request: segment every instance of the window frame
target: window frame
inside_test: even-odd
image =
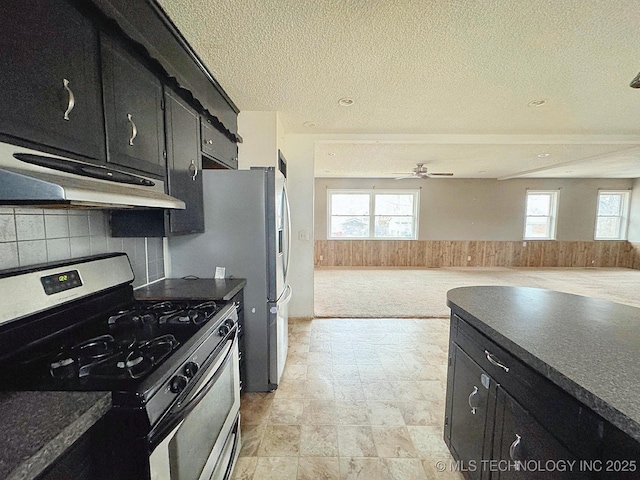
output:
[[[630,207],[630,200],[631,194],[630,190],[601,189],[603,190],[598,190],[596,205],[595,221],[594,230],[594,240],[598,241],[627,240]],[[599,215],[600,197],[603,194],[618,194],[622,196],[621,214],[619,216],[611,215]],[[619,235],[616,237],[598,237],[598,219],[601,217],[620,217],[620,222]]]
[[[529,190],[527,189],[525,197],[524,216],[523,241],[535,241],[556,240],[557,230],[557,223],[560,189],[550,190]],[[528,199],[530,195],[540,195],[542,194],[551,195],[550,210],[549,215],[527,215]],[[528,220],[529,217],[546,217],[550,218],[549,227],[549,235],[546,237],[528,237],[526,236]]]
[[[378,189],[374,188],[366,189],[328,189],[326,197],[327,206],[326,227],[327,240],[418,240],[418,235],[419,221],[420,189]],[[413,230],[413,237],[375,237],[375,220],[376,216],[375,209],[375,197],[379,194],[413,195],[414,200],[412,213],[414,229]],[[369,236],[349,237],[332,236],[331,226],[332,214],[332,204],[331,200],[333,194],[348,194],[369,195]]]

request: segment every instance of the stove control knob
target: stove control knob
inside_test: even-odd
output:
[[[198,364],[194,362],[188,362],[184,367],[183,371],[185,376],[190,379],[194,377],[197,372],[198,372],[199,368]]]
[[[183,391],[187,385],[188,379],[183,375],[176,375],[171,379],[170,384],[170,391],[174,393],[179,393]]]

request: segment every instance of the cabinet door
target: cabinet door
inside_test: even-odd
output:
[[[90,160],[105,162],[105,140],[102,101],[99,77],[98,50],[98,34],[92,23],[65,1],[52,2],[37,0],[6,0],[0,7],[2,26],[0,30],[0,112],[0,133],[75,154]]]
[[[492,478],[507,480],[513,479],[534,480],[538,479],[547,480],[572,478],[589,478],[586,472],[580,472],[580,465],[572,454],[554,437],[546,430],[517,402],[499,386],[497,393],[495,435],[492,459],[500,461],[501,468],[494,468]]]
[[[166,165],[164,157],[164,127],[162,107],[163,92],[161,82],[133,56],[124,51],[124,47],[108,36],[102,34],[101,39],[103,70],[103,83],[108,144],[108,162],[154,175],[164,176]]]
[[[492,381],[480,367],[454,343],[452,343],[453,353],[453,380],[449,411],[447,416],[450,423],[450,443],[458,460],[463,462],[462,468],[468,471],[468,479],[480,479],[482,474],[481,461],[485,456],[485,436],[489,437],[490,433],[486,432],[487,419],[491,397],[489,389]]]
[[[221,163],[228,168],[234,169],[238,169],[237,148],[237,144],[228,139],[227,137],[211,125],[209,121],[202,119],[201,126],[202,124],[202,152],[209,157]]]
[[[173,210],[169,212],[169,234],[186,234],[204,231],[203,188],[202,180],[198,114],[183,101],[171,92],[167,91],[165,98],[166,105],[168,186],[169,194],[183,200],[186,204],[186,210]]]

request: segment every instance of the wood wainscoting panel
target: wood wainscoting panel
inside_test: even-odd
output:
[[[315,240],[314,266],[373,266],[422,267],[465,267],[469,266],[488,267],[620,267],[640,269],[640,244],[623,241],[483,241],[412,240]]]

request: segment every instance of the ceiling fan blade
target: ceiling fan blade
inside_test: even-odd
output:
[[[408,176],[403,176],[394,178],[394,180],[399,180],[403,179],[416,178],[416,176],[414,175],[406,175]]]
[[[427,173],[426,175],[431,177],[432,176],[452,176],[455,174],[451,173]]]

